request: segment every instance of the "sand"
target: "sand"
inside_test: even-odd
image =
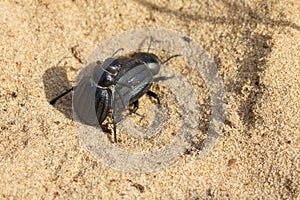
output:
[[[300,162],[299,158],[300,128],[300,4],[298,0],[278,1],[169,1],[130,1],[126,3],[119,1],[16,1],[2,0],[0,4],[0,111],[1,115],[0,130],[0,199],[195,199],[300,199]],[[140,173],[133,173],[112,168],[99,161],[97,157],[87,149],[77,133],[77,127],[73,120],[71,94],[54,106],[49,105],[49,100],[61,92],[74,85],[77,72],[85,65],[86,59],[97,45],[121,32],[144,27],[162,27],[178,31],[196,41],[214,57],[220,75],[226,88],[226,117],[221,138],[211,151],[204,157],[197,156],[200,150],[193,147],[169,166],[154,172]],[[200,78],[190,79],[194,83],[201,82]],[[166,105],[175,105],[170,95],[170,100]],[[148,98],[144,98],[145,105],[150,102]],[[127,146],[129,150],[134,151],[134,146]],[[209,108],[203,109],[209,113]]]

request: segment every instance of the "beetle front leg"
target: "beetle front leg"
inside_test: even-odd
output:
[[[54,105],[58,99],[59,99],[69,93],[74,90],[74,87],[73,87],[69,89],[56,97],[52,99],[49,103],[52,105]]]

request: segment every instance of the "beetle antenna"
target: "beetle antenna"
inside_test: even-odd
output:
[[[69,89],[58,96],[53,99],[49,102],[51,105],[54,105],[58,99],[62,98],[64,96],[73,90],[74,90],[74,87],[73,87]]]
[[[165,81],[169,79],[176,77],[174,76],[161,76],[159,77],[153,78],[153,82]]]
[[[161,63],[163,64],[167,62],[173,58],[175,57],[182,56],[181,54],[178,54],[171,56]]]
[[[147,53],[149,53],[151,45],[153,40],[152,36],[150,36],[150,41],[148,47]]]
[[[114,57],[119,51],[123,51],[125,49],[123,48],[119,48],[118,50],[113,53],[111,57]]]

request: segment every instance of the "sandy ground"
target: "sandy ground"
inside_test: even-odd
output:
[[[197,199],[300,199],[299,176],[300,111],[300,4],[298,0],[276,1],[229,1],[225,0],[199,1],[142,1],[135,0],[124,3],[120,1],[85,1],[81,0],[53,1],[19,1],[1,0],[0,5],[0,111],[1,115],[0,130],[0,199]],[[210,153],[204,158],[197,157],[196,149],[190,150],[169,167],[155,172],[136,174],[113,169],[103,164],[85,148],[78,136],[72,117],[71,102],[71,94],[62,100],[54,107],[48,103],[51,98],[73,85],[77,73],[93,49],[103,41],[121,32],[141,27],[163,27],[176,30],[198,42],[214,57],[226,88],[227,105],[226,116],[222,137]]]

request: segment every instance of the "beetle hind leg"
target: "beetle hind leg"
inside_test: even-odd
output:
[[[160,100],[157,94],[149,90],[147,91],[147,95],[148,95],[156,99],[157,101],[158,106],[160,106]]]

